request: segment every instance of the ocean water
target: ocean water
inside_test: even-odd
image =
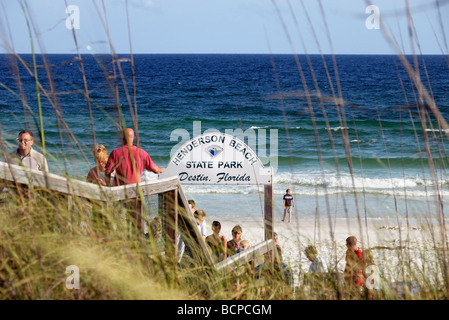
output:
[[[10,55],[0,55],[0,129],[4,151],[15,148],[17,131],[29,127],[37,136],[41,125],[39,115],[39,100],[41,105],[46,151],[51,172],[70,175],[84,180],[90,167],[94,165],[91,153],[93,144],[104,144],[110,152],[120,144],[119,129],[122,122],[132,127],[134,110],[137,106],[138,142],[159,166],[166,166],[176,148],[188,139],[212,129],[222,132],[243,132],[257,140],[245,140],[259,156],[263,164],[274,168],[275,214],[281,214],[282,196],[287,188],[291,188],[297,200],[295,216],[315,218],[318,211],[324,217],[328,214],[340,217],[392,217],[409,215],[424,216],[436,214],[436,198],[444,203],[449,194],[447,171],[447,130],[441,126],[425,102],[418,108],[418,93],[398,57],[386,55],[299,56],[297,60],[290,55],[134,55],[132,64],[129,55],[119,55],[120,60],[113,62],[110,55],[83,55],[82,60],[90,101],[90,108],[85,97],[81,64],[75,55],[47,55],[45,65],[42,56],[37,57],[40,100],[37,98],[32,55],[21,55],[23,63]],[[260,218],[263,198],[262,188],[255,186],[205,186],[185,186],[186,193],[215,217],[252,215]],[[445,56],[419,56],[415,67],[413,57],[406,58],[420,73],[420,79],[433,98],[444,119],[449,119],[449,89],[448,64]],[[42,151],[42,140],[36,137],[35,148]],[[154,174],[145,171],[143,179],[156,179]],[[336,108],[335,99],[344,105]]]

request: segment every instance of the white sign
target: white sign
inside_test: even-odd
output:
[[[217,132],[213,132],[198,136],[182,145],[172,157],[167,167],[159,177],[162,178],[177,176],[182,184],[193,184],[234,185],[260,185],[272,183],[272,167],[265,168],[256,154],[252,149],[239,139],[229,134]]]

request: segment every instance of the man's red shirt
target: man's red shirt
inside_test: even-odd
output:
[[[132,147],[124,146],[120,147],[112,151],[108,159],[105,170],[106,174],[111,174],[115,169],[116,172],[113,184],[114,186],[137,183],[141,181],[140,178],[144,168],[153,172],[157,166],[155,164],[147,152],[133,145]]]

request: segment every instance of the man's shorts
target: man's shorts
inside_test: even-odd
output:
[[[286,206],[285,209],[287,213],[288,211],[289,215],[292,211],[292,206]]]

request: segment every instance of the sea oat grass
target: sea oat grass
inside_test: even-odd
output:
[[[37,201],[31,197],[24,207],[19,207],[13,199],[2,203],[2,213],[0,217],[1,253],[0,276],[0,298],[5,299],[160,299],[186,298],[186,294],[180,288],[173,290],[173,281],[167,281],[168,277],[158,277],[169,271],[169,263],[150,254],[150,246],[143,236],[139,239],[128,230],[124,230],[125,224],[118,225],[116,231],[98,224],[90,225],[92,221],[67,210],[64,206],[68,202],[57,199]],[[66,289],[66,280],[70,274],[65,273],[67,267],[73,265],[78,266],[80,274],[80,289]],[[79,227],[82,219],[86,228]]]

